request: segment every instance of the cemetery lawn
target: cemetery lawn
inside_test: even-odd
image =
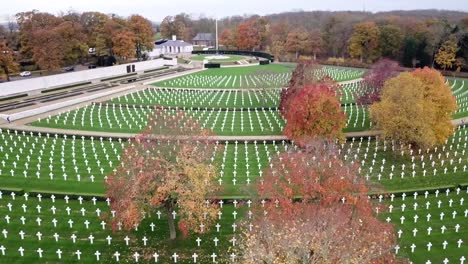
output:
[[[226,89],[222,90],[201,90],[179,89],[168,89],[149,89],[114,98],[108,103],[127,105],[158,106],[166,106],[184,108],[182,107],[209,108],[262,108],[260,107],[274,108],[278,107],[281,89],[266,89],[262,91],[255,90],[235,91]]]
[[[247,88],[274,88],[285,87],[288,83],[293,69],[290,65],[276,64],[270,64],[268,65],[254,66],[236,67],[213,69],[208,69],[200,72],[154,83],[153,85],[157,87],[195,88],[221,88],[225,89],[234,88],[242,89]]]
[[[59,116],[55,116],[52,120],[42,120],[31,123],[32,126],[47,127],[66,129],[109,132],[130,133],[138,133],[144,129],[148,122],[148,117],[151,111],[146,108],[134,108],[126,107],[120,108],[116,107],[101,111],[82,108]],[[278,111],[262,110],[240,111],[224,111],[220,109],[216,110],[189,110],[183,111],[200,124],[203,128],[212,130],[216,135],[227,136],[237,135],[240,136],[265,135],[281,135],[284,125],[284,121],[280,116]],[[166,110],[173,112],[175,110]]]
[[[450,263],[460,263],[460,258],[468,253],[468,227],[466,219],[466,201],[468,198],[468,193],[465,186],[458,195],[453,188],[447,196],[444,189],[440,189],[440,193],[437,197],[433,192],[425,199],[424,192],[419,192],[415,200],[412,192],[404,199],[401,197],[396,197],[392,203],[388,197],[386,200],[386,213],[380,214],[380,218],[383,222],[388,216],[391,220],[391,223],[395,225],[395,231],[397,236],[400,229],[403,232],[399,241],[400,250],[399,255],[409,259],[415,263],[426,263],[427,259],[434,263],[442,263],[445,258],[449,259]],[[463,242],[459,249],[457,242],[460,238]],[[394,207],[391,214],[388,208],[391,204]],[[448,243],[446,249],[443,249],[444,240]],[[427,245],[430,241],[432,248],[428,251]],[[412,243],[416,246],[412,254],[411,250]],[[400,217],[406,217],[402,225]],[[429,236],[427,229],[432,228],[431,234]],[[426,219],[428,214],[432,215],[429,221]],[[445,215],[441,221],[440,217],[441,212]],[[415,237],[413,233],[414,229],[418,229]],[[419,217],[416,223],[414,219],[415,215]],[[444,225],[447,228],[443,234],[442,231]],[[453,217],[452,212],[457,212],[457,216]],[[456,225],[459,225],[459,232],[456,231]],[[403,212],[402,205],[404,203],[406,207]],[[427,203],[430,203],[429,209],[426,209]],[[441,201],[441,207],[437,206],[439,201]],[[449,200],[453,201],[452,206],[450,206]],[[417,202],[417,210],[413,208]],[[461,199],[465,200],[462,206]]]
[[[45,196],[40,200],[32,195],[26,200],[19,192],[13,201],[9,193],[4,192],[0,204],[0,230],[7,230],[7,239],[0,233],[0,245],[6,248],[5,256],[0,255],[1,263],[96,263],[95,251],[100,251],[100,262],[105,263],[117,263],[113,253],[119,252],[121,261],[134,261],[133,254],[138,252],[142,258],[150,259],[155,252],[160,255],[158,263],[169,263],[173,261],[169,257],[176,252],[180,257],[180,263],[186,263],[190,260],[193,253],[198,253],[200,262],[206,263],[211,262],[211,254],[215,253],[224,260],[228,259],[230,240],[233,236],[234,211],[238,212],[237,219],[241,218],[248,208],[246,204],[238,204],[236,209],[232,204],[223,206],[221,219],[214,222],[221,225],[218,233],[213,225],[207,233],[199,235],[193,234],[186,239],[182,239],[182,234],[178,232],[178,238],[173,241],[169,240],[169,233],[167,225],[167,216],[163,212],[159,220],[156,211],[151,215],[142,221],[137,230],[111,232],[110,227],[110,210],[105,201],[97,201],[95,206],[90,197],[85,197],[81,204],[76,197],[71,198],[67,203],[62,196],[57,196],[54,201],[50,198]],[[41,259],[37,251],[40,247],[44,251]],[[20,257],[19,247],[24,248],[24,256]],[[56,252],[59,248],[62,252],[60,260]],[[198,236],[201,240],[200,247],[196,246]],[[125,241],[126,235],[130,238],[128,247]],[[78,249],[81,253],[79,262],[76,253]],[[214,238],[219,239],[218,246],[214,245]],[[110,246],[107,239],[109,235],[112,239]],[[145,236],[148,240],[146,247],[143,240]],[[39,217],[41,221],[40,227],[36,221]],[[3,217],[9,216],[9,224]],[[76,243],[73,242],[72,235],[76,236]],[[23,203],[26,207],[26,213],[22,209]],[[105,224],[105,231],[101,225],[103,220]],[[57,242],[53,234],[58,234]],[[153,232],[151,228],[152,223],[155,225]],[[20,219],[25,216],[25,223]],[[55,228],[53,219],[57,220]],[[22,240],[20,233],[25,234]],[[37,206],[41,206],[39,214]],[[96,211],[100,209],[100,217]],[[69,220],[73,221],[71,228]],[[66,209],[70,207],[70,214]],[[37,236],[39,231],[41,240]],[[11,205],[11,212],[8,206]]]

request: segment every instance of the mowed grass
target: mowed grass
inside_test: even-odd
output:
[[[202,90],[180,89],[148,89],[114,98],[109,103],[117,104],[132,105],[155,106],[166,106],[184,108],[182,107],[199,108],[248,108],[271,107],[278,107],[280,97],[281,89],[250,90],[242,91],[235,91],[226,89],[220,90]]]
[[[129,133],[138,133],[146,128],[149,118],[153,110],[146,108],[114,107],[99,107],[83,108],[47,119],[45,119],[31,123],[34,126],[93,131]],[[258,109],[237,111],[234,109],[227,111],[221,109],[213,110],[185,110],[184,112],[192,119],[196,121],[204,129],[208,129],[221,136],[229,136],[276,135],[280,135],[285,124],[277,110]],[[164,110],[169,114],[175,114],[175,110]],[[181,127],[186,125],[184,123],[180,123]]]
[[[432,149],[419,151],[419,149],[409,150],[407,146],[403,148],[403,155],[401,152],[401,146],[395,142],[387,141],[386,142],[371,140],[367,138],[356,138],[352,141],[344,144],[342,152],[347,160],[358,162],[361,166],[361,175],[373,183],[379,184],[384,187],[386,191],[417,190],[432,189],[437,187],[452,186],[460,184],[464,184],[468,182],[468,153],[466,150],[468,128],[460,127],[450,139],[448,139],[447,144]]]
[[[268,65],[254,66],[236,67],[213,69],[208,69],[200,72],[155,83],[152,85],[159,87],[195,88],[221,88],[225,89],[234,88],[240,89],[247,88],[277,88],[286,86],[289,81],[293,69],[290,65],[274,64],[270,64]]]
[[[219,232],[214,225],[203,234],[192,234],[187,238],[183,238],[179,231],[177,240],[169,240],[169,230],[167,224],[167,215],[164,210],[156,210],[147,216],[137,227],[129,231],[124,230],[112,232],[111,227],[112,214],[109,207],[105,201],[97,201],[95,205],[89,196],[81,202],[75,197],[67,201],[61,196],[54,199],[44,197],[40,200],[33,195],[26,200],[20,192],[13,200],[10,194],[4,192],[0,201],[0,231],[7,230],[7,237],[0,235],[0,246],[5,248],[5,255],[0,254],[0,263],[94,263],[98,262],[95,255],[96,251],[100,252],[100,263],[117,263],[114,253],[119,251],[120,257],[120,262],[136,262],[134,258],[135,251],[140,255],[139,261],[154,263],[153,253],[159,254],[158,263],[173,263],[171,256],[176,252],[179,256],[179,263],[189,263],[194,253],[199,255],[198,261],[205,263],[211,262],[211,254],[216,253],[219,261],[226,262],[229,258],[229,248],[232,244],[231,240],[241,227],[231,227],[234,223],[238,222],[249,208],[245,203],[235,205],[225,204],[220,208],[221,214],[215,222],[219,227]],[[37,252],[39,248],[43,250],[42,259]],[[56,252],[59,248],[62,252],[61,260]],[[21,246],[24,250],[24,257],[18,250]],[[76,253],[78,249],[81,253],[79,261]],[[200,246],[197,245],[197,238],[201,239]],[[127,247],[125,239],[128,235],[129,240]],[[9,216],[9,224],[3,217]],[[24,239],[20,237],[20,232],[24,232]],[[22,223],[21,217],[25,217],[25,224]],[[161,217],[157,216],[157,211],[161,211]],[[57,222],[55,227],[53,222],[54,218]],[[41,239],[36,235],[41,232]],[[75,243],[71,237],[76,236]],[[148,239],[145,246],[144,238]],[[154,223],[154,230],[150,227]],[[110,244],[107,237],[111,237]],[[218,240],[216,247],[214,240]],[[176,215],[176,224],[179,219]],[[41,220],[39,226],[37,219]],[[40,212],[36,207],[40,206]],[[71,226],[69,220],[73,222]],[[55,234],[58,236],[56,241]]]
[[[415,263],[427,263],[428,259],[432,263],[443,263],[444,259],[448,259],[450,263],[459,263],[462,256],[467,257],[468,247],[468,221],[465,213],[468,208],[465,201],[468,199],[468,193],[466,187],[457,190],[451,189],[447,196],[446,189],[441,189],[439,194],[432,193],[425,197],[424,192],[419,192],[415,199],[412,193],[407,193],[408,196],[404,199],[400,196],[396,198],[392,202],[390,198],[386,198],[385,205],[386,209],[384,213],[379,216],[383,222],[388,217],[395,226],[395,231],[397,238],[400,231],[401,238],[397,240],[400,247],[398,255],[409,259]],[[458,247],[458,240],[462,239],[463,243]],[[428,243],[433,244],[429,252],[428,248]],[[446,249],[442,246],[445,240],[447,243]],[[411,247],[414,243],[415,247],[413,253]],[[390,213],[389,206],[393,207]],[[428,228],[432,229],[429,235]],[[412,232],[417,229],[416,235]],[[459,228],[457,232],[456,228],[457,224]],[[444,214],[441,220],[441,213]],[[452,212],[456,212],[455,217]],[[403,224],[401,218],[404,217]],[[405,207],[401,208],[404,203]],[[444,226],[446,230],[442,230]]]
[[[62,137],[55,138],[53,135],[40,137],[27,135],[0,133],[0,152],[0,189],[19,189],[27,191],[62,193],[71,193],[100,195],[104,194],[104,178],[118,165],[123,145],[116,141],[84,140],[78,138],[74,140],[69,136],[66,140]]]

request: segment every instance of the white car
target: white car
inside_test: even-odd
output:
[[[21,78],[22,77],[26,77],[31,76],[31,72],[29,71],[24,71],[20,73]]]

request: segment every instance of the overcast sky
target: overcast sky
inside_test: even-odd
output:
[[[34,9],[56,14],[60,11],[66,11],[72,9],[78,11],[99,11],[105,13],[114,13],[123,16],[134,14],[140,14],[154,21],[161,21],[166,15],[174,15],[183,12],[196,15],[201,14],[212,17],[220,17],[248,14],[258,14],[262,15],[297,10],[303,10],[307,11],[316,10],[336,11],[341,10],[363,10],[375,12],[377,11],[423,9],[442,9],[464,11],[468,11],[468,0],[353,0],[239,0],[231,1],[215,0],[72,0],[1,0],[0,22],[4,22],[8,17],[17,13]]]

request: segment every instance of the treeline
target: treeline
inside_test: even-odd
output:
[[[219,21],[220,43],[229,49],[262,50],[272,53],[280,60],[295,60],[300,56],[309,56],[337,64],[365,65],[370,64],[384,57],[399,61],[403,66],[412,67],[434,66],[449,70],[467,70],[468,50],[468,13],[449,11],[425,10],[397,11],[379,13],[357,12],[289,12],[262,17],[256,16],[238,16],[225,18]],[[161,24],[161,32],[163,36],[177,35],[185,40],[190,41],[199,32],[207,32],[214,33],[214,20],[206,18],[193,19],[186,14],[180,14],[173,17],[167,17]]]
[[[109,15],[97,12],[86,12],[82,13],[72,12],[59,15],[35,11],[16,13],[16,21],[8,24],[7,28],[0,26],[0,45],[2,52],[0,59],[0,67],[4,73],[12,72],[18,68],[18,63],[35,65],[42,70],[56,70],[62,67],[76,64],[89,56],[103,57],[110,58],[115,61],[115,56],[122,59],[133,58],[143,59],[145,51],[153,49],[154,30],[151,21],[139,15],[132,15],[126,18],[115,15]],[[8,60],[1,59],[8,56]],[[7,63],[1,61],[9,61]]]

